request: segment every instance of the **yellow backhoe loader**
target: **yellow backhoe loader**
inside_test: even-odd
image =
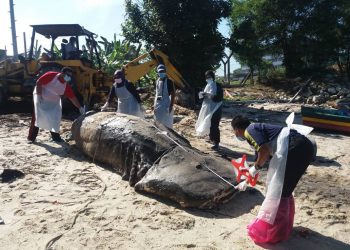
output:
[[[156,49],[152,49],[151,51],[147,53],[140,56],[126,64],[123,68],[125,73],[126,78],[131,82],[135,83],[137,81],[142,77],[150,72],[154,68],[160,64],[164,64],[166,68],[166,72],[168,77],[173,80],[176,87],[183,90],[187,89],[191,89],[191,87],[186,81],[180,73],[170,61],[167,55],[160,51]]]
[[[19,61],[15,62],[8,60],[0,61],[0,104],[5,102],[9,96],[31,96],[37,80],[43,73],[49,71],[59,71],[64,67],[70,67],[73,71],[72,87],[81,103],[90,109],[94,103],[102,101],[108,93],[113,83],[113,79],[101,70],[101,63],[95,41],[96,35],[77,24],[51,24],[47,25],[32,25],[33,29],[28,59],[21,57]],[[177,88],[189,92],[190,86],[170,61],[167,55],[158,50],[154,49],[149,52],[140,56],[126,64],[123,68],[127,79],[134,83],[142,77],[149,73],[153,68],[160,64],[164,64],[167,69],[167,74],[169,78],[173,80]],[[48,57],[39,59],[34,59],[34,44],[37,35],[50,40],[50,49],[46,49]],[[75,38],[76,44],[76,51],[71,56],[66,53],[65,48],[69,38]],[[79,42],[84,42],[88,51],[82,51]],[[57,49],[57,43],[60,43],[60,49]]]
[[[152,49],[151,51],[140,56],[126,64],[123,68],[126,77],[130,82],[135,83],[142,77],[149,73],[149,72],[160,64],[164,64],[166,68],[166,72],[168,77],[173,81],[178,90],[176,96],[176,100],[175,100],[177,104],[185,107],[192,108],[194,105],[195,100],[194,95],[194,90],[170,61],[169,57],[162,52],[156,49]]]
[[[88,107],[91,107],[96,102],[107,94],[112,84],[112,77],[101,71],[101,64],[95,41],[96,35],[77,24],[51,24],[47,25],[32,25],[33,30],[31,40],[31,44],[28,58],[21,58],[16,63],[9,60],[0,61],[0,103],[3,103],[10,96],[23,96],[32,94],[37,78],[47,71],[59,71],[64,67],[70,67],[73,71],[73,78],[72,85],[73,89],[82,103]],[[49,49],[46,50],[48,57],[45,59],[38,60],[34,58],[34,43],[36,35],[40,35],[44,38],[49,39],[51,44]],[[75,38],[76,44],[75,51],[69,55],[66,54],[65,47],[68,42],[66,38],[71,38]],[[82,51],[79,42],[85,42],[86,51]],[[59,50],[57,44],[60,43]],[[56,40],[63,39],[60,41]]]

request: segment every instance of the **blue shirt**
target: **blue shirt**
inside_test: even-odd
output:
[[[249,125],[246,129],[244,133],[245,138],[246,138],[248,143],[253,146],[256,151],[260,150],[261,145],[268,143],[272,141],[278,136],[281,131],[283,127],[284,126],[261,123],[254,123]]]

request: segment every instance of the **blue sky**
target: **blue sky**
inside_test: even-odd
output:
[[[76,23],[81,25],[92,32],[105,37],[111,41],[115,32],[119,40],[121,31],[121,24],[124,19],[124,0],[35,0],[31,1],[25,0],[13,0],[14,4],[16,24],[17,44],[19,54],[24,51],[23,32],[26,32],[27,47],[29,47],[31,33],[31,29],[30,25],[35,24],[41,24]],[[9,0],[0,0],[0,49],[5,49],[5,45],[9,55],[13,54],[10,25],[9,4]],[[223,23],[219,28],[224,36],[228,36],[228,30],[227,25]],[[240,66],[232,60],[231,65],[232,70]],[[220,69],[217,73],[221,75],[224,69]]]

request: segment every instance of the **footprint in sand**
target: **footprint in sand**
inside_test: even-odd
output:
[[[14,213],[14,215],[21,216],[25,215],[25,211],[24,211],[20,209],[18,211],[17,209]]]

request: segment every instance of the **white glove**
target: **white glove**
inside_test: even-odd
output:
[[[199,99],[203,99],[204,97],[203,93],[205,92],[202,91],[198,93],[198,95]]]
[[[240,191],[245,191],[247,187],[247,183],[245,180],[241,182],[237,185],[237,189]]]
[[[80,106],[79,111],[81,115],[85,114],[85,108],[84,107],[81,107]]]
[[[101,107],[101,111],[105,111],[109,105],[109,103],[107,102]]]
[[[257,170],[254,164],[253,166],[249,168],[249,173],[252,178],[254,178],[259,172],[258,168]]]
[[[212,94],[204,92],[203,95],[204,98],[212,98]]]

